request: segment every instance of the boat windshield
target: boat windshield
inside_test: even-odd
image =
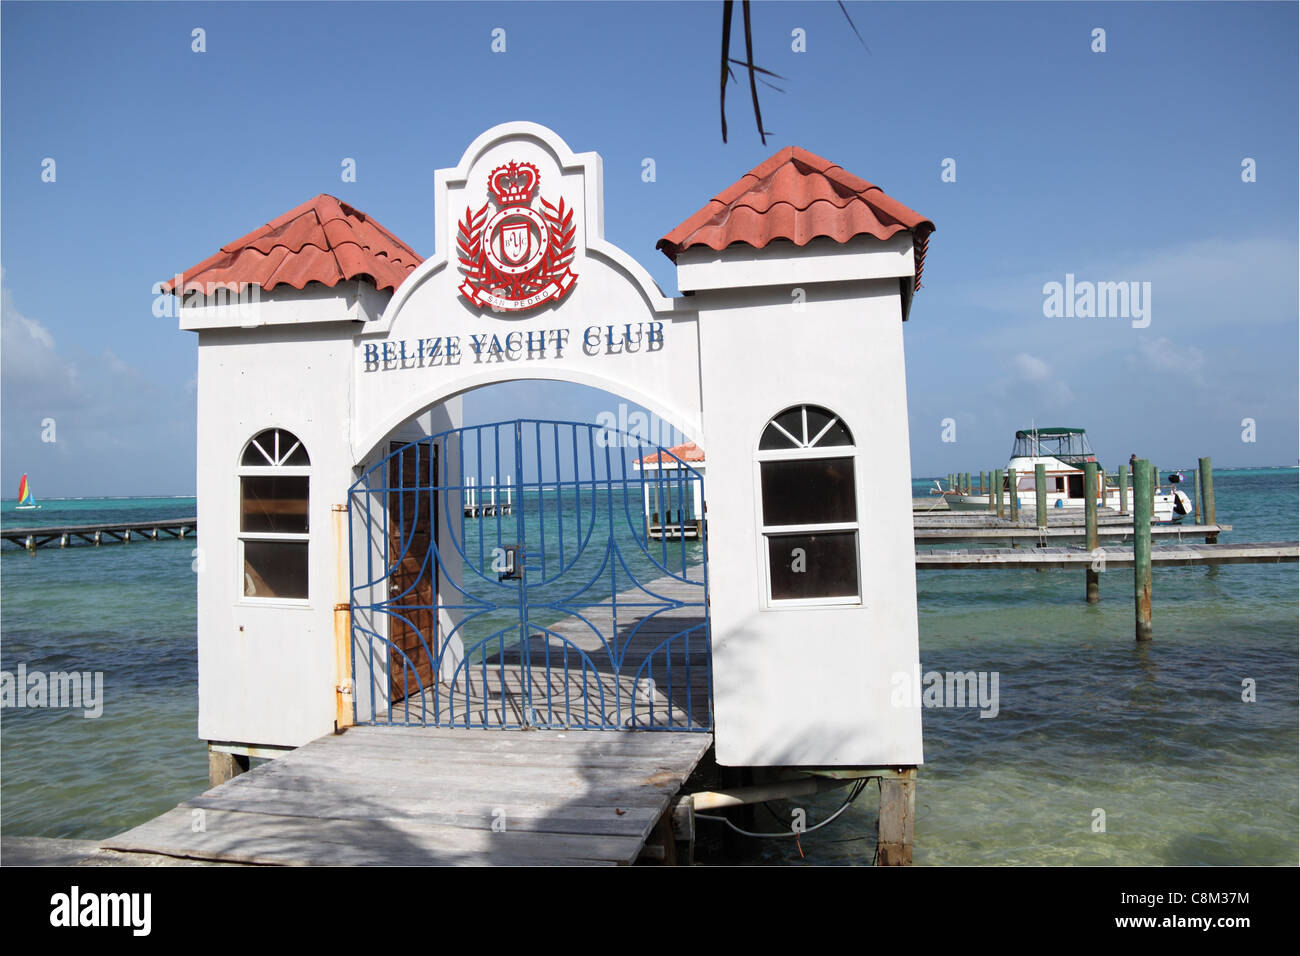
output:
[[[1011,457],[1055,457],[1067,463],[1081,462],[1093,459],[1094,455],[1083,429],[1065,428],[1041,428],[1017,431]]]

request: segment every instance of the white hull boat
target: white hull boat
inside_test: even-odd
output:
[[[1049,510],[1081,510],[1085,507],[1084,463],[1096,460],[1082,428],[1042,428],[1018,431],[1002,484],[1004,504],[1009,507],[1011,474],[1015,475],[1015,490],[1018,510],[1030,517],[1036,513],[1036,465],[1044,465],[1047,482],[1046,504]],[[1157,485],[1154,498],[1153,520],[1157,522],[1173,522],[1193,513],[1193,504],[1189,496],[1173,483],[1162,489],[1156,475]],[[931,494],[942,495],[951,511],[989,511],[991,494],[966,493],[953,489],[945,489],[937,482]],[[1103,486],[1095,491],[1099,508],[1121,512],[1120,490],[1114,476],[1105,476],[1099,467]],[[1132,514],[1133,490],[1131,479],[1125,495],[1125,512]]]

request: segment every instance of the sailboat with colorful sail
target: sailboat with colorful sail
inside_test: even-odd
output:
[[[23,474],[19,482],[17,510],[35,510],[40,508],[33,496],[27,474]]]

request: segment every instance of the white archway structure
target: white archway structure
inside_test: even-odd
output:
[[[296,746],[331,730],[351,706],[351,682],[340,668],[337,637],[363,550],[348,552],[344,513],[350,485],[397,441],[435,434],[461,425],[460,394],[485,385],[530,378],[590,385],[637,402],[699,443],[707,455],[706,508],[716,751],[719,763],[735,766],[909,766],[922,762],[919,667],[902,326],[918,284],[920,260],[931,224],[872,185],[811,154],[789,147],[748,174],[663,240],[676,262],[681,298],[666,298],[637,261],[604,240],[602,166],[596,153],[574,153],[557,135],[535,123],[513,122],[486,131],[435,182],[436,249],[425,262],[363,214],[329,196],[312,201],[186,273],[172,288],[200,288],[203,275],[267,285],[253,310],[191,293],[180,312],[180,327],[199,333],[199,513],[205,569],[199,576],[200,737],[227,747]],[[311,448],[309,597],[277,601],[246,593],[237,456],[251,436],[271,426],[289,430]],[[515,293],[471,282],[485,240],[503,265],[534,262],[549,227],[524,235],[545,214],[571,233],[571,259],[522,310],[493,310]],[[852,448],[791,456],[759,444],[773,416],[803,407],[831,410],[853,433]],[[313,280],[294,288],[266,266],[296,257]],[[748,233],[741,226],[776,210],[785,227]],[[495,183],[514,197],[489,194],[489,180],[513,162],[538,180],[511,171]],[[823,497],[835,499],[827,514],[815,514]],[[809,460],[821,470],[792,473]]]

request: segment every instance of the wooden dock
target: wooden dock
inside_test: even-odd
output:
[[[1039,529],[1031,525],[999,524],[994,520],[983,522],[942,526],[932,525],[914,525],[914,540],[918,542],[985,540],[1033,541],[1042,543],[1086,538],[1086,529],[1082,524],[1072,525],[1062,523]],[[1174,538],[1181,541],[1184,536],[1202,538],[1233,530],[1233,526],[1225,524],[1160,524],[1152,525],[1150,531],[1153,538]],[[1098,524],[1097,536],[1102,539],[1116,539],[1131,538],[1133,534],[1132,522],[1113,521]]]
[[[1039,548],[929,549],[916,551],[916,570],[943,570],[985,568],[1022,569],[1041,568],[1090,568],[1097,557],[1084,547],[1047,547]],[[1155,566],[1174,566],[1294,562],[1300,560],[1300,542],[1268,542],[1235,544],[1177,544],[1152,546],[1150,563]],[[1134,548],[1113,546],[1103,548],[1105,568],[1133,567],[1134,563]]]
[[[0,530],[0,538],[30,551],[56,543],[61,547],[77,544],[99,545],[105,541],[131,542],[134,536],[146,540],[159,540],[162,535],[176,539],[195,535],[197,531],[197,517],[128,522],[14,528]]]
[[[159,817],[102,843],[104,850],[202,860],[279,865],[623,865],[635,862],[687,779],[713,743],[709,733],[511,731],[356,726],[343,734],[323,737],[187,801]]]

